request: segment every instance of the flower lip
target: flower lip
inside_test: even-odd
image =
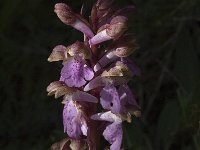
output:
[[[85,114],[83,110],[82,109],[81,105],[80,105],[73,101],[69,101],[65,104],[63,112],[63,118],[64,132],[68,132],[67,133],[69,137],[74,139],[78,139],[83,135],[87,136],[87,132],[88,128],[86,119],[87,119]]]
[[[86,84],[86,82],[90,80],[94,77],[94,73],[92,69],[86,65],[86,61],[82,58],[80,56],[76,56],[69,59],[65,62],[63,67],[61,71],[61,76],[60,80],[65,82],[69,87],[80,87]]]
[[[107,110],[111,110],[112,113],[119,114],[121,110],[120,97],[119,97],[117,89],[113,86],[111,85],[107,85],[109,86],[105,86],[100,93],[100,102],[103,108]]]

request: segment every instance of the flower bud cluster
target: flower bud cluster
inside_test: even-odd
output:
[[[131,122],[131,115],[140,116],[140,108],[136,101],[136,99],[128,85],[129,80],[133,77],[140,74],[140,70],[134,63],[134,62],[127,58],[130,55],[138,48],[134,35],[128,32],[129,17],[134,11],[134,6],[128,6],[121,9],[118,9],[114,6],[115,2],[114,0],[98,0],[93,6],[91,13],[90,20],[88,21],[80,14],[75,13],[67,4],[61,3],[56,4],[54,10],[58,17],[63,23],[72,27],[78,30],[84,34],[84,42],[77,41],[69,46],[59,45],[54,48],[48,59],[49,62],[59,61],[63,61],[59,80],[51,83],[47,88],[48,96],[55,95],[55,98],[63,97],[62,103],[64,104],[63,113],[63,119],[64,131],[69,136],[65,139],[52,145],[52,150],[85,150],[83,149],[97,150],[99,147],[101,135],[110,143],[110,150],[120,150],[123,136],[122,124],[124,121]]]

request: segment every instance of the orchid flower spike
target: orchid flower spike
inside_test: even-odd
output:
[[[60,71],[60,78],[49,84],[47,88],[48,96],[54,95],[56,99],[62,98],[63,110],[63,121],[64,133],[66,133],[66,138],[52,145],[51,150],[97,150],[99,149],[98,145],[102,144],[100,139],[104,137],[110,145],[110,150],[120,150],[123,139],[123,122],[131,122],[132,116],[139,117],[141,114],[136,95],[132,93],[132,89],[129,88],[128,83],[132,78],[141,74],[138,66],[131,59],[127,58],[138,49],[135,35],[131,33],[126,32],[128,29],[128,20],[136,8],[133,6],[128,6],[118,9],[114,1],[116,0],[97,0],[97,2],[93,5],[91,15],[89,20],[84,19],[80,14],[76,14],[67,4],[59,3],[55,5],[55,12],[60,20],[65,24],[71,26],[80,31],[85,35],[83,41],[76,41],[68,46],[62,45],[55,46],[48,59],[49,62],[62,61],[62,67]]]

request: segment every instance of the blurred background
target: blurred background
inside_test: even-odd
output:
[[[142,75],[134,79],[129,83],[137,97],[142,110],[142,118],[134,118],[131,124],[126,123],[124,127],[124,144],[125,150],[200,150],[200,0],[153,0],[149,1],[133,0],[115,0],[119,3],[130,4],[134,4],[137,9],[135,14],[131,23],[131,31],[135,33],[141,48],[131,56],[141,69]],[[70,44],[81,38],[81,34],[72,28],[61,23],[53,11],[55,3],[61,1],[41,0],[28,1],[26,0],[0,0],[0,150],[47,150],[55,142],[61,140],[64,136],[62,122],[62,106],[59,100],[46,96],[46,88],[49,83],[59,78],[59,71],[61,67],[61,63],[48,63],[47,59],[53,47],[59,44]],[[62,0],[73,7],[78,13],[84,1],[88,12],[95,0]]]

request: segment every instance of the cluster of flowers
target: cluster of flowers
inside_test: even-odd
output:
[[[47,88],[48,95],[55,95],[55,98],[63,97],[62,103],[64,104],[63,117],[64,133],[65,131],[69,137],[51,146],[53,150],[80,150],[89,149],[94,150],[98,149],[101,135],[111,144],[110,149],[113,150],[120,150],[123,135],[122,124],[123,121],[131,122],[131,115],[140,116],[140,109],[132,93],[127,84],[132,77],[140,74],[140,72],[136,65],[129,59],[127,57],[133,53],[138,48],[133,34],[127,33],[128,27],[128,19],[134,10],[134,6],[128,6],[121,9],[117,9],[113,0],[98,0],[93,6],[89,22],[80,15],[75,13],[69,6],[63,3],[56,4],[54,10],[58,17],[64,24],[69,25],[85,34],[83,42],[78,41],[69,46],[59,45],[54,48],[48,59],[49,62],[59,61],[63,61],[63,67],[61,71],[61,75],[59,81],[52,82]]]

